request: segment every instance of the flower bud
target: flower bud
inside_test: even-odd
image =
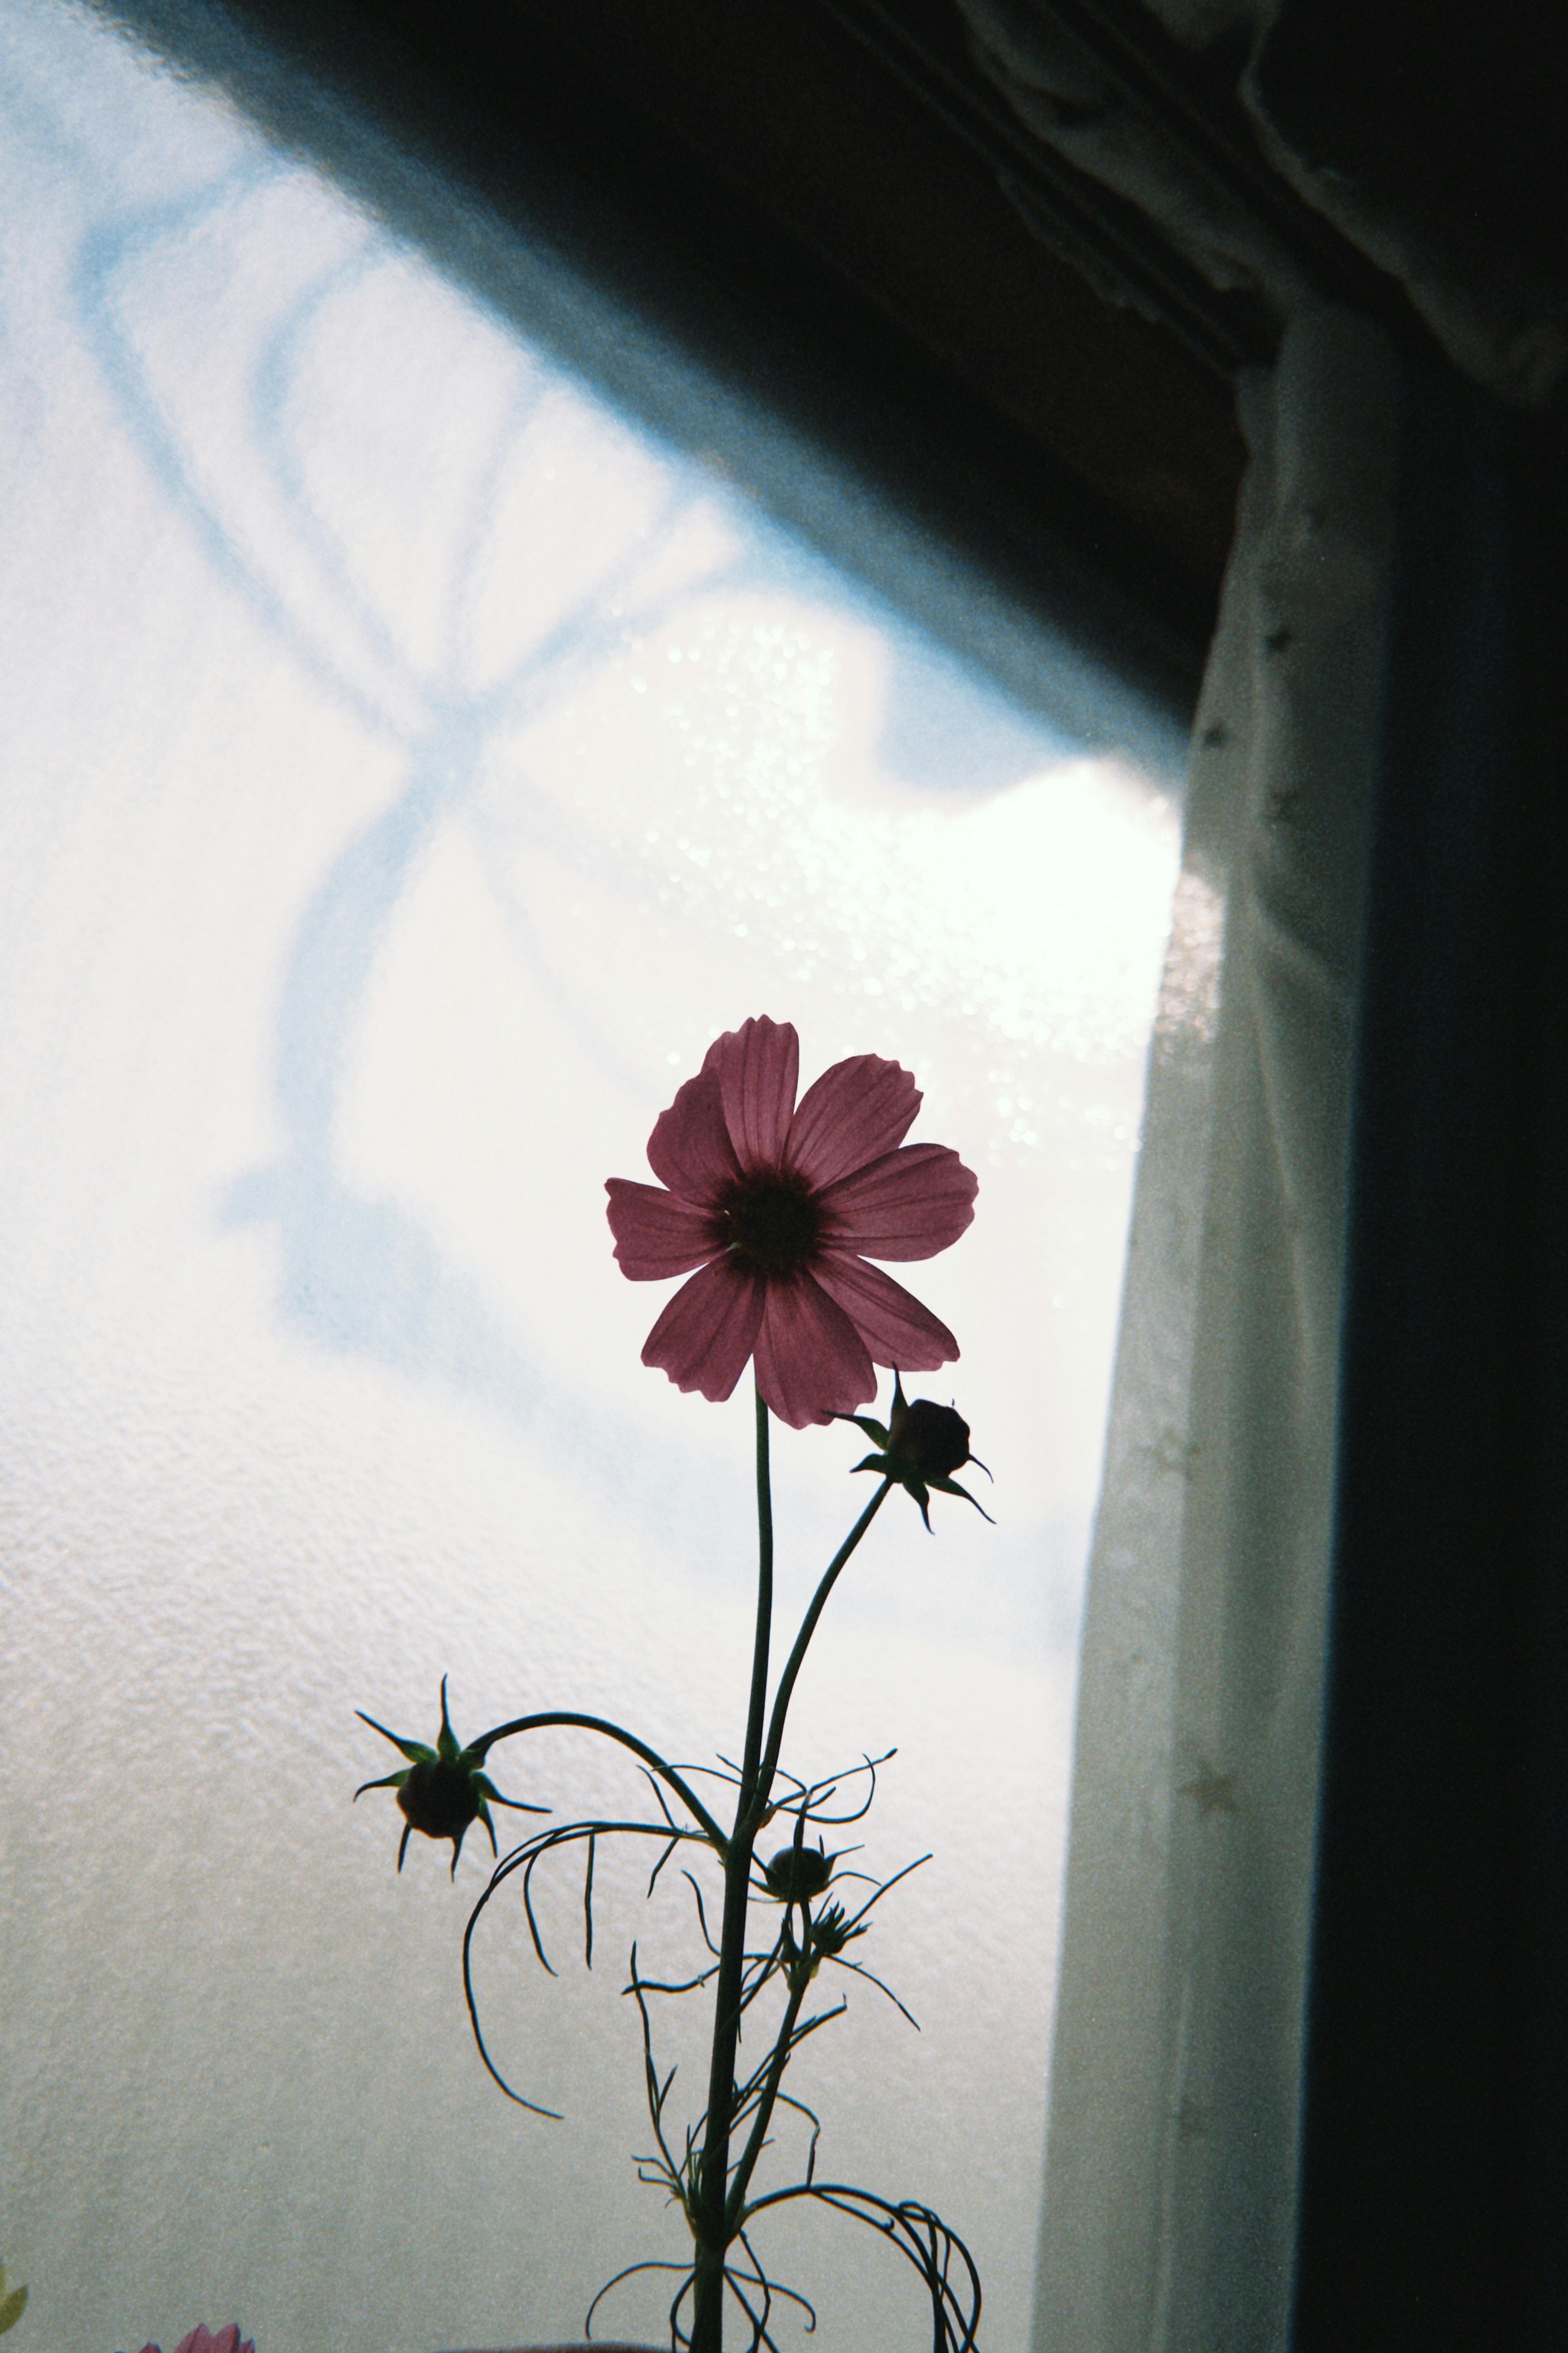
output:
[[[834,1859],[826,1856],[820,1844],[815,1850],[793,1844],[779,1851],[763,1867],[763,1875],[769,1893],[782,1903],[804,1904],[819,1894],[829,1884]]]
[[[468,1827],[479,1817],[484,1799],[475,1782],[479,1778],[456,1762],[447,1763],[437,1757],[416,1763],[403,1778],[395,1801],[410,1827],[433,1839],[450,1839],[459,1845]]]
[[[361,1711],[355,1712],[410,1760],[405,1769],[361,1785],[354,1799],[369,1788],[394,1788],[405,1825],[398,1852],[397,1870],[401,1873],[410,1834],[416,1830],[429,1838],[450,1840],[453,1844],[452,1877],[467,1830],[475,1820],[480,1820],[490,1839],[493,1853],[499,1853],[490,1803],[537,1812],[549,1810],[504,1798],[482,1770],[487,1743],[461,1748],[452,1732],[447,1708],[447,1679],[443,1677],[441,1691],[441,1725],[435,1746],[398,1736]]]
[[[822,1957],[833,1958],[840,1955],[848,1942],[867,1933],[862,1926],[850,1926],[838,1904],[832,1904],[823,1908],[812,1921],[810,1941],[814,1961]]]
[[[924,1398],[907,1404],[896,1397],[889,1421],[889,1451],[919,1478],[929,1480],[947,1477],[970,1461],[970,1428],[953,1407],[943,1407]]]
[[[929,1499],[931,1489],[969,1500],[988,1522],[990,1517],[974,1497],[954,1482],[950,1474],[969,1461],[986,1470],[969,1451],[970,1428],[953,1406],[943,1407],[930,1399],[906,1400],[899,1374],[895,1371],[895,1390],[887,1427],[868,1416],[843,1415],[874,1440],[879,1451],[853,1466],[855,1471],[876,1471],[891,1482],[901,1484],[917,1504],[930,1533]]]

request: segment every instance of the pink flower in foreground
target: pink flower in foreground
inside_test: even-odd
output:
[[[953,1243],[972,1221],[977,1179],[948,1147],[901,1145],[922,1101],[910,1072],[869,1053],[835,1064],[795,1103],[799,1045],[795,1027],[760,1017],[721,1037],[654,1126],[647,1157],[664,1187],[611,1178],[608,1217],[623,1273],[638,1282],[695,1272],[663,1309],[643,1349],[642,1361],[715,1402],[728,1398],[753,1354],[761,1396],[793,1428],[826,1422],[875,1396],[875,1365],[929,1372],[960,1355],[948,1327],[868,1260],[927,1259]]]

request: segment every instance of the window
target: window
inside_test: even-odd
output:
[[[349,1793],[386,1761],[352,1712],[426,1726],[446,1672],[459,1734],[529,1704],[592,1704],[700,1757],[733,1738],[750,1601],[749,1406],[683,1399],[637,1361],[659,1295],[622,1283],[609,1258],[602,1180],[638,1173],[651,1121],[719,1029],[764,1010],[800,1028],[805,1071],[868,1048],[906,1061],[927,1092],[918,1134],[957,1145],[982,1176],[976,1227],[920,1284],[965,1352],[928,1390],[955,1395],[996,1478],[994,1530],[955,1504],[930,1540],[908,1514],[856,1565],[802,1691],[793,1740],[816,1771],[897,1744],[868,1833],[881,1865],[934,1856],[888,1904],[873,1957],[923,2031],[867,1989],[819,2060],[834,2168],[941,2207],[981,2260],[994,2343],[1021,2342],[1030,2299],[1080,1583],[1100,1456],[1148,1032],[1176,869],[1175,745],[1037,624],[758,414],[753,477],[702,438],[714,386],[651,340],[628,369],[626,323],[544,248],[518,259],[512,311],[485,307],[234,114],[63,0],[4,0],[5,626],[11,654],[3,878],[5,1525],[4,2028],[12,2104],[0,2143],[0,2253],[34,2298],[17,2340],[85,2353],[240,2315],[263,2353],[572,2336],[599,2283],[669,2228],[628,2161],[643,2137],[634,2016],[619,1996],[629,1936],[688,1934],[606,1869],[595,1977],[574,1965],[579,1884],[564,1873],[545,1904],[563,1976],[544,1981],[504,1908],[487,1924],[480,1989],[501,2060],[565,2125],[508,2110],[477,2065],[461,2005],[457,1938],[481,1875],[471,1846],[453,1893],[428,1850],[395,1878],[392,1821]],[[847,1525],[855,1445],[821,1431],[779,1440],[783,1616]],[[874,2348],[904,2281],[816,2231],[780,2265],[821,2294],[828,2343]],[[565,1736],[506,1757],[502,1787],[555,1805],[621,1788],[616,1769]],[[795,511],[876,545],[877,588],[834,564],[767,492],[788,475]],[[989,594],[992,665],[954,652],[941,617]],[[1100,693],[1124,749],[1092,749],[1069,722]],[[655,2325],[631,2292],[605,2316],[617,2333]],[[662,431],[625,386],[658,380]]]

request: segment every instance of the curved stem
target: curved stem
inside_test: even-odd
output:
[[[499,1741],[533,1729],[560,1726],[591,1729],[621,1744],[649,1766],[680,1798],[721,1857],[727,1854],[730,1842],[714,1819],[681,1777],[658,1754],[635,1736],[607,1720],[577,1712],[546,1711],[511,1720],[489,1731],[470,1745],[468,1753],[483,1762],[489,1748]]]
[[[968,2247],[934,2211],[912,2200],[892,2201],[847,2183],[805,2182],[763,2195],[750,2209],[748,2222],[761,2212],[807,2198],[867,2224],[900,2252],[920,2274],[931,2301],[935,2353],[974,2353],[983,2299],[979,2274]],[[968,2292],[950,2276],[953,2257],[962,2265]]]
[[[759,1799],[764,1802],[771,1787],[782,1744],[788,1708],[796,1679],[816,1626],[836,1581],[873,1520],[894,1482],[885,1478],[823,1576],[807,1610],[775,1694],[765,1753],[763,1760],[758,1785]]]

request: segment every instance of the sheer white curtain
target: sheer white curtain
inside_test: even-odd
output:
[[[1040,2353],[1175,2353],[1177,2348],[1273,2348],[1286,2341],[1327,1577],[1352,1011],[1374,763],[1396,436],[1395,363],[1379,331],[1337,311],[1310,311],[1290,324],[1276,367],[1244,378],[1239,396],[1250,461],[1218,629],[1196,723],[1184,873],[1154,1046],[1108,1451],[1088,1599],[1034,2345]]]

